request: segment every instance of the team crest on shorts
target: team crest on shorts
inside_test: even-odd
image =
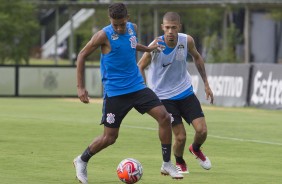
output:
[[[107,117],[106,119],[107,123],[112,124],[115,122],[115,114],[109,113],[108,112]]]

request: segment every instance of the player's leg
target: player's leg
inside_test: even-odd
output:
[[[170,116],[163,105],[155,107],[154,108],[148,111],[148,112],[152,117],[156,119],[159,124],[159,137],[161,141],[162,147],[163,159],[163,163],[161,169],[161,174],[165,175],[169,175],[174,179],[182,179],[183,175],[180,174],[177,169],[171,162],[171,142],[172,137],[171,124],[171,120]]]
[[[186,142],[186,131],[184,126],[183,123],[178,123],[180,124],[173,125],[172,128],[174,135],[174,139],[173,150],[176,162],[176,166],[178,170],[179,174],[180,173],[186,174],[189,173],[188,167],[183,157],[184,153],[185,146]]]
[[[186,139],[186,131],[184,126],[182,122],[181,114],[180,109],[178,106],[179,100],[162,100],[163,103],[166,109],[169,113],[171,116],[172,120],[172,130],[174,134],[174,139],[173,150],[176,162],[176,166],[178,170],[179,173],[189,173],[185,160],[183,158],[184,151],[185,147]]]
[[[170,144],[171,146],[172,138],[171,121],[170,115],[167,112],[164,106],[162,105],[155,107],[149,110],[147,113],[153,117],[158,122],[159,128],[159,137],[162,144]]]
[[[104,126],[104,130],[103,134],[95,138],[91,144],[89,146],[89,154],[91,154],[93,155],[97,153],[107,147],[115,143],[116,139],[118,138],[119,128],[111,128]],[[84,160],[83,157],[84,159],[83,155],[82,154],[82,158],[85,162],[86,161],[90,160],[86,156]]]
[[[192,123],[193,127],[195,131],[193,146],[193,149],[196,151],[198,151],[202,145],[205,141],[207,137],[207,127],[206,122],[204,117],[200,117],[198,118],[193,120]]]
[[[114,97],[110,98],[106,97],[103,104],[103,115],[102,119],[101,124],[104,124],[104,130],[103,134],[95,138],[93,141],[86,149],[83,153],[75,158],[73,162],[76,170],[76,176],[78,180],[82,183],[88,183],[87,174],[87,164],[91,157],[102,150],[110,145],[114,144],[118,137],[119,129],[121,122],[124,117],[132,107],[129,102],[122,97],[118,96],[119,97]]]
[[[163,164],[161,168],[161,173],[166,175],[170,175],[172,178],[177,179],[182,179],[183,177],[182,175],[178,173],[174,165],[170,162],[171,156],[171,147],[172,137],[171,122],[171,118],[165,108],[162,104],[159,99],[153,91],[148,88],[145,88],[134,95],[135,106],[134,106],[136,110],[143,114],[146,112],[154,118],[158,122],[159,128],[159,137],[161,144],[162,148],[163,160]]]
[[[83,153],[75,158],[73,162],[74,165],[76,170],[76,176],[78,180],[82,183],[86,183],[88,182],[87,173],[87,164],[90,158],[97,153],[103,149],[116,142],[116,138],[117,140],[119,128],[109,128],[104,126],[104,133],[101,135],[95,138],[93,141],[86,149]]]
[[[192,144],[189,147],[189,151],[196,156],[201,166],[205,169],[210,169],[211,167],[211,163],[209,159],[203,153],[200,148],[204,143],[207,137],[207,127],[203,111],[202,110],[200,103],[196,96],[193,94],[184,100],[183,103],[188,104],[189,104],[189,108],[185,109],[183,112],[183,116],[185,120],[189,123],[192,122],[192,125],[195,130],[194,140]]]
[[[183,123],[179,123],[181,124],[177,124],[173,126],[172,125],[172,129],[174,134],[174,142],[173,147],[174,155],[177,157],[182,157],[184,153],[184,151],[186,140],[186,131],[184,126]]]
[[[207,170],[211,169],[211,162],[208,157],[204,154],[200,148],[202,144],[204,144],[205,141],[207,137],[207,128],[204,116],[200,118],[198,118],[192,121],[192,124],[195,130],[194,142],[189,147],[189,151],[196,156],[197,159],[202,167]]]

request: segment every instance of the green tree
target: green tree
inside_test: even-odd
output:
[[[0,5],[0,64],[10,63],[13,64],[21,64],[23,60],[28,65],[31,47],[33,46],[38,36],[36,36],[38,33],[38,22],[36,19],[35,10],[34,6],[30,4],[25,0],[19,0],[15,1],[2,1]]]
[[[271,13],[271,17],[275,20],[277,21],[281,21],[282,19],[282,13],[280,9],[276,10],[278,9],[275,9],[270,12]]]

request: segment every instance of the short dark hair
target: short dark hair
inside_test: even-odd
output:
[[[172,21],[176,21],[180,23],[180,15],[178,13],[174,12],[169,12],[165,13],[165,15],[163,16],[163,20]]]
[[[117,19],[121,19],[127,17],[128,14],[126,6],[122,3],[115,3],[111,4],[108,8],[108,11],[110,18]]]

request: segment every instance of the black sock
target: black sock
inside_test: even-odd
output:
[[[87,148],[83,153],[81,156],[81,160],[85,162],[88,162],[89,160],[94,154],[93,155],[90,151],[90,149],[88,146]]]
[[[177,163],[182,164],[186,163],[185,162],[182,156],[178,157],[179,156],[174,155]]]
[[[170,161],[171,151],[171,144],[162,144],[161,147],[162,145],[162,149],[163,161],[165,162],[169,162]]]
[[[194,143],[192,145],[194,151],[197,152],[199,151],[202,144],[198,144]]]

